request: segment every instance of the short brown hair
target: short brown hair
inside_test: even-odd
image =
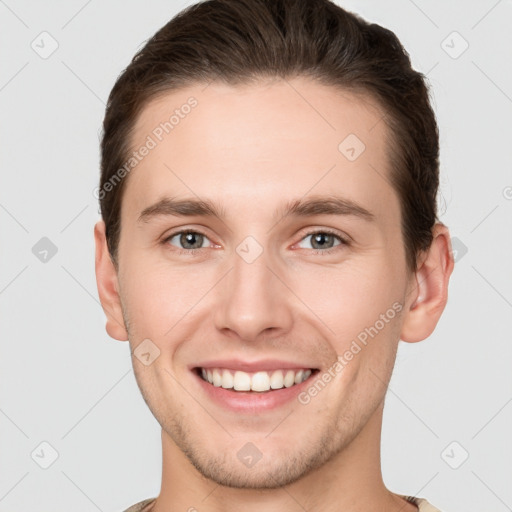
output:
[[[394,33],[345,10],[328,0],[207,0],[188,7],[173,18],[148,41],[118,78],[109,96],[103,127],[101,154],[100,204],[110,255],[116,265],[120,231],[121,203],[126,176],[115,186],[105,188],[130,156],[130,139],[136,120],[147,103],[159,94],[202,82],[219,81],[232,85],[253,82],[263,78],[291,78],[301,76],[309,77],[321,83],[357,93],[367,94],[383,107],[389,134],[388,151],[391,184],[399,196],[401,207],[401,227],[409,271],[416,271],[418,253],[429,248],[432,241],[432,228],[437,220],[436,198],[439,182],[439,135],[435,116],[430,104],[425,75],[412,69],[409,56]]]

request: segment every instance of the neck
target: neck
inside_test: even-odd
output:
[[[162,431],[163,465],[161,491],[151,512],[164,512],[170,510],[180,510],[194,512],[259,512],[263,509],[267,512],[295,512],[300,509],[321,512],[333,512],[341,510],[348,512],[360,512],[370,510],[412,512],[418,508],[387,490],[382,479],[380,459],[380,440],[383,405],[381,405],[353,441],[342,451],[338,453],[320,468],[305,475],[298,481],[277,489],[240,489],[221,486],[202,476],[173,441],[166,432]]]

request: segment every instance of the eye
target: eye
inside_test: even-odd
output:
[[[328,231],[318,231],[307,234],[299,243],[299,248],[301,243],[306,240],[310,239],[309,246],[301,247],[302,248],[317,250],[319,250],[322,252],[328,252],[336,247],[340,245],[348,245],[348,243],[342,238],[340,236]]]
[[[209,239],[204,235],[200,233],[193,231],[181,231],[176,233],[172,234],[164,240],[164,244],[165,243],[176,246],[176,243],[179,249],[191,250],[198,249],[209,246]]]

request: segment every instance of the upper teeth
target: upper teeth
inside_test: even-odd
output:
[[[202,378],[217,387],[221,387],[238,391],[247,391],[251,390],[260,392],[287,387],[287,388],[305,381],[312,373],[310,369],[290,370],[276,370],[271,372],[261,371],[251,374],[241,371],[232,371],[227,369],[213,368],[209,369],[201,368]]]

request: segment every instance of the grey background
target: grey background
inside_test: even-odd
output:
[[[92,193],[98,182],[99,156],[98,143],[105,102],[116,77],[147,38],[190,1],[46,1],[0,0],[0,122],[1,160],[0,219],[2,227],[0,277],[1,338],[0,377],[0,511],[120,511],[139,500],[157,495],[160,484],[160,438],[158,425],[143,402],[133,376],[128,345],[111,340],[104,331],[104,316],[98,302],[94,274],[93,224],[99,219],[97,202]],[[426,497],[445,512],[512,511],[512,347],[510,331],[512,312],[512,159],[511,148],[512,122],[512,2],[508,0],[457,1],[395,0],[385,2],[354,0],[338,3],[394,31],[410,53],[414,67],[428,74],[441,133],[441,220],[449,226],[457,252],[457,264],[451,280],[448,305],[434,335],[419,344],[401,344],[387,399],[383,431],[383,470],[386,484],[395,492]],[[59,43],[55,53],[43,59],[39,53],[51,50],[52,38]],[[203,496],[194,505],[200,512]]]

